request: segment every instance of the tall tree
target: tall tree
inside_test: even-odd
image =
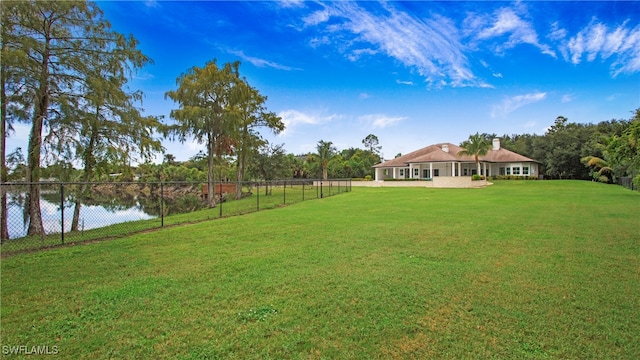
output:
[[[127,92],[125,88],[131,71],[143,66],[149,60],[136,49],[136,41],[130,38],[113,57],[97,57],[92,64],[92,69],[88,72],[81,98],[73,108],[63,107],[64,119],[53,127],[51,143],[60,151],[74,153],[74,160],[83,165],[82,186],[76,198],[71,230],[75,232],[78,228],[82,199],[88,196],[88,182],[94,180],[95,172],[106,171],[107,164],[118,164],[126,168],[133,161],[141,160],[146,161],[151,159],[153,154],[162,150],[161,141],[152,135],[163,127],[157,118],[152,116],[142,116],[135,103],[142,101],[142,92]]]
[[[15,21],[11,21],[11,16],[16,16],[15,11],[15,7],[11,3],[3,2],[0,5],[0,21],[2,24],[0,31],[0,105],[0,183],[8,182],[8,171],[6,161],[6,141],[8,133],[11,129],[10,118],[7,113],[9,107],[7,103],[9,100],[11,90],[7,88],[16,82],[11,79],[16,61],[15,57],[16,53],[15,45],[16,41],[11,38],[12,31],[11,26]],[[5,186],[0,186],[0,243],[9,239],[7,216],[7,195]]]
[[[232,153],[233,141],[231,134],[235,130],[231,120],[230,112],[232,88],[240,82],[238,72],[239,62],[227,63],[219,68],[215,59],[206,64],[204,68],[194,67],[177,78],[178,89],[166,92],[165,96],[178,103],[179,108],[171,111],[171,117],[178,122],[167,129],[167,133],[178,137],[179,141],[184,143],[188,137],[192,137],[200,143],[206,143],[208,164],[207,180],[208,188],[208,202],[210,207],[216,207],[214,184],[214,168],[216,160],[222,165],[222,156]]]
[[[477,174],[481,173],[480,165],[479,161],[479,157],[486,155],[492,147],[492,143],[485,137],[477,133],[473,135],[470,135],[468,140],[464,141],[460,146],[464,149],[458,152],[458,156],[473,156],[477,169]]]
[[[235,138],[236,170],[236,179],[240,184],[244,179],[247,160],[248,156],[259,147],[266,144],[258,132],[259,128],[266,128],[271,130],[276,134],[284,130],[284,124],[281,119],[275,113],[267,111],[265,105],[267,97],[260,94],[258,90],[250,86],[244,78],[234,86],[231,96],[231,116],[236,125],[236,132],[231,135]],[[236,199],[242,198],[242,186],[237,186]]]
[[[601,158],[594,156],[587,156],[580,159],[587,167],[594,168],[593,177],[596,181],[607,183],[613,180],[613,173],[612,169],[607,161]]]
[[[581,158],[590,154],[583,154],[584,145],[589,143],[589,140],[595,128],[593,125],[570,123],[567,118],[559,115],[544,137],[544,140],[546,148],[544,153],[545,159],[545,168],[546,174],[552,178],[579,179],[590,179],[589,169],[582,164]]]
[[[629,176],[635,179],[636,184],[640,187],[640,108],[635,110],[634,117],[628,122],[626,127],[620,135],[615,134],[610,137],[604,151],[610,160],[611,165],[616,171],[618,176]]]
[[[29,110],[31,127],[27,152],[27,180],[30,184],[28,196],[28,235],[44,234],[44,230],[40,210],[40,192],[39,185],[43,140],[49,130],[55,128],[64,118],[65,109],[70,109],[76,106],[83,95],[83,90],[89,86],[87,82],[92,66],[97,58],[104,59],[122,56],[121,52],[127,51],[128,39],[113,31],[96,4],[84,1],[63,1],[57,2],[35,1],[8,2],[17,16],[9,17],[3,24],[11,33],[11,38],[15,40],[20,53],[18,57],[22,60],[15,68],[15,79],[19,79],[25,101],[22,105],[23,109]]]
[[[366,149],[375,154],[380,155],[380,149],[382,148],[379,144],[379,140],[377,136],[373,134],[368,134],[362,141],[362,142]]]
[[[252,173],[253,173],[258,177],[267,181],[290,176],[291,172],[291,166],[290,161],[284,149],[284,144],[274,145],[275,144],[264,143],[258,150],[252,160],[250,168]],[[268,182],[265,186],[265,195],[269,194]]]
[[[333,145],[332,141],[326,141],[320,140],[316,146],[317,154],[319,160],[321,164],[322,170],[322,178],[326,181],[328,178],[328,163],[331,158],[336,154],[337,149]]]

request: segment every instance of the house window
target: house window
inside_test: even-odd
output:
[[[504,167],[500,167],[499,170],[499,175],[505,175],[505,169]]]
[[[423,172],[423,176],[424,178],[428,178],[430,177],[429,173],[429,169],[424,169]]]
[[[507,167],[506,170],[506,175],[511,175],[511,168]]]
[[[387,176],[389,175],[389,170],[388,169],[384,169],[384,175]]]
[[[523,175],[529,175],[529,167],[524,167],[522,168],[523,170]]]
[[[419,177],[419,168],[414,168],[414,177],[417,178]]]
[[[466,168],[464,169],[463,170],[463,176],[468,176],[468,169]]]
[[[404,177],[404,169],[400,169],[399,171],[399,175],[400,177]]]
[[[437,176],[439,176],[439,169],[435,169],[433,170],[434,176],[434,177]]]
[[[520,175],[520,167],[513,167],[513,175]]]

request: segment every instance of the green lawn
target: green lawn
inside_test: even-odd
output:
[[[4,356],[8,346],[55,346],[61,358],[258,358],[332,359],[337,358],[502,358],[638,359],[640,348],[640,194],[620,187],[589,182],[555,181],[500,181],[484,189],[354,188],[349,193],[262,212],[163,229],[126,238],[12,256],[1,260],[1,341]]]

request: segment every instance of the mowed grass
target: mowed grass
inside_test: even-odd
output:
[[[64,358],[233,358],[237,359],[430,358],[511,358],[638,359],[640,350],[640,194],[617,186],[571,181],[509,181],[479,189],[355,188],[349,193],[269,211],[170,228],[121,239],[12,256],[1,260],[1,345],[55,346]]]

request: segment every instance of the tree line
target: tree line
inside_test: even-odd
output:
[[[640,187],[640,108],[632,112],[630,119],[614,119],[593,124],[587,124],[570,122],[566,117],[558,116],[555,120],[553,125],[542,135],[527,134],[517,135],[505,135],[500,137],[502,147],[541,162],[542,167],[541,172],[548,179],[570,179],[591,180],[609,183],[615,183],[619,177],[628,177],[632,178],[636,186]],[[495,134],[484,134],[487,138],[496,137]]]

